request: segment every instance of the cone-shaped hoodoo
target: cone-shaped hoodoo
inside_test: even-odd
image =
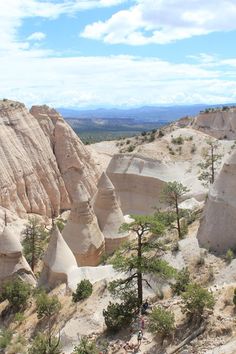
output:
[[[16,277],[18,277],[34,285],[35,285],[35,278],[31,269],[29,265],[26,260],[22,254],[22,247],[20,241],[20,235],[17,235],[15,231],[9,226],[5,226],[5,227],[2,233],[0,233],[0,286],[5,281],[10,280]]]
[[[94,266],[98,265],[104,252],[105,246],[104,241],[104,237],[98,225],[97,219],[91,206],[89,196],[83,184],[78,184],[74,197],[71,213],[67,223],[63,231],[63,236],[65,240],[74,254],[76,259],[79,266]]]
[[[120,227],[125,221],[124,217],[116,197],[115,189],[112,183],[104,171],[97,185],[98,189],[94,199],[94,211],[97,217],[99,226],[105,237],[106,253],[109,254],[116,250],[120,245],[120,244],[128,239],[129,235],[128,233],[120,232]]]
[[[39,282],[40,285],[44,285],[47,287],[52,288],[61,283],[67,283],[67,277],[68,273],[73,267],[77,267],[77,263],[75,258],[72,252],[67,244],[63,238],[57,226],[54,226],[54,228],[45,254],[43,259],[44,265]]]

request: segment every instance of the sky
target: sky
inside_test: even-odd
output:
[[[0,97],[21,101],[29,107],[34,104],[47,104],[51,106],[73,108],[117,107],[122,108],[155,105],[219,104],[236,102],[236,0],[87,0],[0,0]]]

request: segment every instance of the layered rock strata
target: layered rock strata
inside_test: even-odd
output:
[[[73,195],[73,186],[80,181],[86,181],[86,187],[91,194],[95,192],[98,175],[98,170],[90,154],[73,131],[56,111],[45,106],[32,108],[31,114],[22,103],[4,100],[0,102],[0,205],[24,217],[25,213],[33,213],[51,216],[53,212],[56,216],[61,210],[69,209],[71,205],[69,196]]]
[[[95,213],[97,217],[99,226],[105,238],[105,245],[106,253],[109,254],[113,252],[125,241],[129,238],[129,234],[126,232],[120,232],[120,227],[125,221],[124,217],[117,199],[114,186],[106,174],[104,172],[101,176],[97,186],[98,190],[95,196],[93,205]]]
[[[105,249],[104,236],[99,227],[97,220],[90,202],[90,198],[83,184],[78,184],[77,189],[74,195],[71,213],[66,225],[62,233],[65,240],[69,246],[73,253],[76,259],[79,266],[94,266],[98,265],[100,261]]]
[[[77,263],[75,257],[56,226],[55,226],[52,233],[46,252],[43,259],[44,266],[39,280],[39,285],[45,286],[49,288],[53,288],[61,283],[68,283],[68,274],[73,268],[77,268]]]
[[[236,139],[236,108],[230,108],[227,110],[219,110],[212,112],[199,114],[194,120],[192,126],[194,128],[210,135],[218,139],[229,139],[231,140]]]
[[[220,254],[224,254],[229,248],[236,249],[236,236],[235,232],[236,228],[236,152],[234,152],[224,165],[217,179],[210,190],[202,219],[200,225],[197,237],[200,245]]]
[[[10,226],[5,226],[4,230],[0,235],[0,287],[4,282],[18,277],[25,281],[29,282],[30,284],[35,285],[36,281],[32,271],[29,265],[26,260],[22,254],[22,247],[18,237],[21,237],[14,232]]]

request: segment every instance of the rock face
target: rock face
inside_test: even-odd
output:
[[[68,283],[68,274],[73,268],[77,268],[77,263],[75,258],[72,252],[63,238],[60,232],[56,226],[55,226],[50,239],[48,247],[43,260],[44,264],[42,272],[39,281],[39,285],[43,285],[49,288],[53,288],[57,285],[61,283]]]
[[[112,183],[113,184],[124,215],[129,214],[145,214],[154,212],[154,207],[160,207],[164,205],[160,203],[160,196],[163,188],[166,182],[175,181],[175,180],[181,182],[192,191],[185,197],[188,199],[192,197],[200,201],[204,199],[205,193],[204,189],[196,177],[196,173],[199,169],[199,167],[191,167],[191,161],[182,161],[178,162],[172,161],[163,161],[154,159],[138,154],[118,154],[114,155],[107,168],[106,172]]]
[[[90,152],[84,145],[76,134],[57,111],[46,106],[33,106],[30,111],[30,112],[37,120],[48,139],[50,143],[58,165],[60,172],[70,196],[72,200],[78,182],[82,182],[90,195],[93,195],[96,190],[96,185],[100,172]]]
[[[197,237],[201,246],[208,248],[220,254],[225,253],[230,248],[235,250],[236,244],[236,236],[235,232],[236,226],[236,158],[236,152],[234,152],[224,165],[218,177],[210,190],[204,212],[200,225]]]
[[[57,215],[61,209],[62,210],[70,208],[70,199],[68,194],[73,195],[73,187],[68,185],[86,179],[86,186],[89,192],[93,193],[96,189],[97,174],[97,168],[91,157],[79,139],[56,111],[52,110],[45,106],[32,108],[31,115],[23,104],[16,102],[5,100],[0,102],[0,206],[16,212],[22,217],[27,212],[51,216],[52,212]]]
[[[117,199],[114,186],[111,182],[106,173],[103,173],[97,185],[98,189],[94,199],[94,211],[97,217],[99,226],[105,238],[105,245],[106,253],[109,254],[116,250],[120,245],[120,244],[128,239],[129,233],[119,232],[120,227],[125,221],[123,214],[119,205]]]
[[[62,233],[65,240],[74,254],[76,259],[79,266],[96,266],[100,261],[102,254],[103,256],[105,245],[104,240],[104,236],[100,230],[98,224],[97,219],[90,203],[90,198],[83,184],[79,184],[76,191],[74,195],[71,213],[67,223]]]
[[[22,247],[19,238],[16,234],[11,228],[10,226],[6,226],[0,236],[0,286],[4,281],[12,279],[15,277],[18,277],[34,285],[36,283],[35,278],[31,269],[25,258],[23,257],[22,252]]]
[[[204,113],[200,114],[194,119],[192,127],[203,132],[208,134],[216,138],[221,139],[219,138],[227,139],[231,140],[236,139],[236,108],[231,108],[225,111],[218,110],[214,112]]]

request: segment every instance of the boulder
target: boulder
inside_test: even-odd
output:
[[[99,226],[105,238],[105,245],[106,253],[109,254],[113,252],[120,246],[122,242],[128,240],[129,236],[129,232],[119,232],[120,227],[125,221],[125,220],[116,196],[114,185],[113,185],[105,172],[101,176],[97,186],[98,190],[95,196],[93,205],[95,213],[97,217]]]
[[[105,249],[105,245],[104,236],[99,227],[97,220],[90,202],[90,198],[86,189],[81,182],[77,187],[73,200],[72,209],[68,220],[62,233],[65,240],[74,254],[79,266],[96,266],[100,261]]]

